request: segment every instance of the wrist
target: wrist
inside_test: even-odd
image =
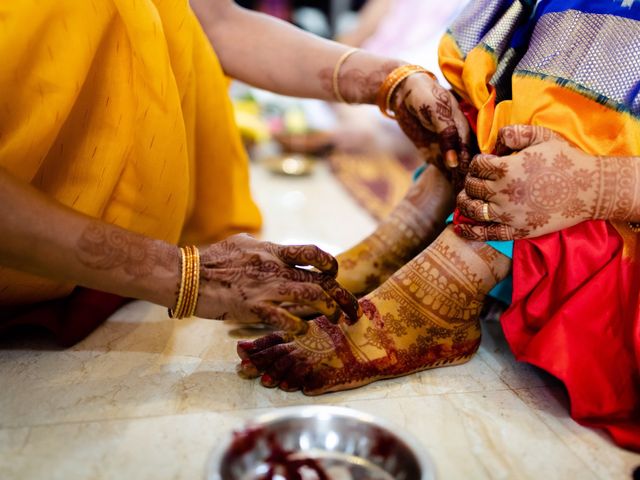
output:
[[[139,291],[134,297],[154,303],[171,309],[175,306],[181,281],[181,259],[180,250],[177,246],[161,241],[153,241],[156,250],[161,260],[154,269],[153,274],[139,279],[133,289]]]
[[[412,90],[421,83],[425,81],[425,77],[429,77],[428,82],[435,82],[435,76],[430,72],[420,66],[404,64],[398,67],[389,73],[382,83],[378,91],[376,98],[376,102],[382,113],[386,116],[392,118],[396,118],[391,112],[395,113]]]
[[[640,182],[640,157],[595,157],[598,174],[598,194],[593,218],[604,220],[635,223],[640,221]]]

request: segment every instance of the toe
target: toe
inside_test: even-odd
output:
[[[289,336],[284,332],[277,332],[252,340],[239,341],[237,344],[237,354],[242,359],[248,359],[251,355],[279,344],[289,341]]]
[[[276,387],[284,379],[288,371],[294,364],[294,358],[289,354],[285,354],[273,363],[266,371],[262,378],[262,385],[269,387]]]
[[[312,371],[312,365],[308,363],[308,359],[298,358],[294,353],[289,356],[293,358],[293,365],[289,368],[279,386],[283,391],[297,391],[301,389],[305,383],[306,376]]]
[[[260,373],[253,363],[248,359],[243,359],[237,366],[237,374],[244,378],[251,379],[259,377]]]
[[[258,352],[249,356],[250,362],[261,372],[266,372],[275,365],[280,358],[290,353],[295,349],[295,345],[291,343],[277,345]]]

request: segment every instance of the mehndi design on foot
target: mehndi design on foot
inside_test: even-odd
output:
[[[478,348],[480,340],[479,314],[487,291],[507,274],[510,264],[507,258],[497,254],[486,244],[466,242],[455,236],[449,227],[431,246],[391,277],[382,286],[359,301],[364,314],[355,325],[332,324],[324,317],[311,321],[307,334],[295,336],[283,333],[275,333],[253,341],[239,342],[237,351],[242,359],[239,372],[249,377],[262,375],[262,385],[290,391],[301,389],[305,394],[312,395],[358,387],[382,379],[400,376],[435,367],[467,362]]]
[[[435,168],[428,168],[411,187],[403,199],[386,219],[382,221],[374,233],[347,251],[337,256],[339,265],[338,282],[358,297],[375,289],[400,268],[426,247],[443,230],[445,218],[452,208],[452,189],[442,173]]]

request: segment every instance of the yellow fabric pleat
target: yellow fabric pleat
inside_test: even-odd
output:
[[[149,236],[171,242],[203,243],[218,240],[233,232],[257,230],[261,224],[260,215],[249,194],[247,159],[234,123],[231,104],[227,95],[228,80],[186,0],[22,0],[0,4],[0,166],[62,203],[91,216]],[[64,296],[74,287],[0,268],[0,304],[20,304]]]
[[[491,153],[494,149],[499,129],[505,126],[516,124],[540,125],[558,132],[589,154],[609,156],[640,156],[640,120],[626,112],[616,110],[567,85],[560,85],[555,78],[545,78],[515,72],[512,78],[512,99],[495,103],[495,92],[488,82],[496,71],[496,59],[488,49],[481,44],[475,48],[463,59],[451,35],[447,33],[440,44],[440,65],[447,79],[463,97],[478,110],[478,143],[482,152]]]

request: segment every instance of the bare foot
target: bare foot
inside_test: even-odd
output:
[[[481,334],[478,318],[486,292],[508,273],[511,261],[483,243],[467,242],[459,238],[448,228],[431,246],[391,277],[382,286],[360,301],[364,314],[356,324],[350,326],[343,322],[334,326],[324,317],[311,321],[307,334],[296,336],[279,332],[252,341],[238,342],[238,353],[241,358],[240,373],[249,377],[262,376],[262,385],[269,387],[277,386],[286,391],[302,390],[306,394],[313,395],[358,387],[382,379],[400,376],[430,368],[467,362],[478,348]]]
[[[437,168],[427,168],[411,187],[404,198],[387,218],[381,222],[375,232],[361,242],[345,252],[337,256],[339,267],[338,282],[348,290],[358,296],[371,292],[427,246],[444,229],[444,222],[453,205],[453,194],[450,184]]]

